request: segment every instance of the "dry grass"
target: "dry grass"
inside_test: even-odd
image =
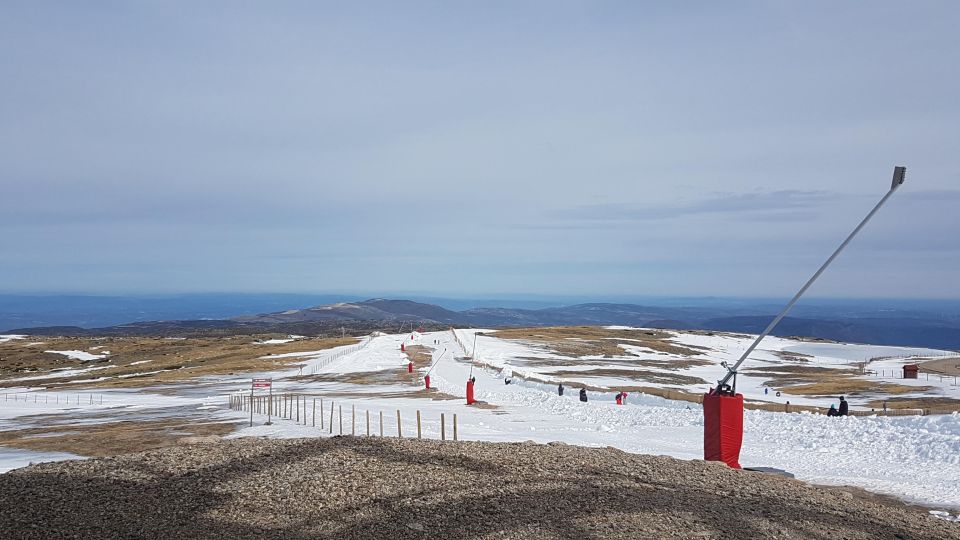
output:
[[[563,356],[575,357],[592,356],[627,356],[631,354],[621,347],[620,343],[646,347],[656,351],[683,356],[695,356],[707,350],[698,347],[682,346],[672,342],[670,333],[657,330],[616,330],[592,326],[572,326],[566,327],[520,328],[499,330],[492,335],[501,339],[522,341]]]
[[[417,368],[429,367],[432,360],[432,350],[422,345],[405,346],[405,353],[409,361],[414,363],[414,367]]]
[[[880,383],[859,379],[838,379],[814,383],[778,388],[782,392],[795,395],[818,396],[856,395],[870,393],[888,394],[892,395],[928,391],[931,387],[924,386],[920,387],[901,385],[893,383]]]
[[[70,388],[140,387],[172,382],[203,376],[268,371],[281,366],[302,362],[303,358],[260,358],[287,353],[319,350],[356,343],[356,338],[304,339],[285,344],[259,345],[252,342],[272,336],[231,336],[233,337],[175,339],[130,337],[78,339],[74,338],[52,338],[37,346],[26,346],[22,339],[0,344],[0,387],[18,386],[24,384],[8,380],[19,377],[53,374],[52,370],[97,367],[106,367],[91,372],[72,376],[43,378],[35,382],[51,389],[70,383]],[[111,351],[106,359],[83,362],[58,354],[42,352],[46,350],[78,350],[96,353]],[[110,377],[109,381],[94,381],[99,377]]]
[[[687,376],[669,373],[657,372],[642,370],[635,370],[604,368],[596,368],[598,369],[587,370],[569,371],[563,370],[550,372],[549,375],[555,377],[616,377],[644,383],[667,384],[687,385],[690,384],[706,384],[706,381],[698,377]]]
[[[84,456],[100,457],[167,447],[187,442],[195,442],[197,437],[219,437],[234,431],[236,422],[198,422],[187,419],[169,419],[111,422],[98,424],[66,425],[49,426],[5,431],[0,431],[0,446],[39,451],[66,452]]]
[[[926,386],[910,386],[857,378],[860,372],[856,369],[831,368],[802,365],[793,366],[765,366],[743,370],[753,376],[770,378],[765,385],[786,394],[802,396],[826,396],[876,394],[896,395],[931,390]]]
[[[800,353],[784,351],[780,351],[776,350],[774,351],[768,351],[776,356],[785,361],[796,362],[808,362],[816,357]]]
[[[882,410],[885,402],[888,409],[922,409],[939,413],[955,412],[960,411],[960,400],[943,397],[922,397],[920,398],[895,398],[874,400],[869,402],[868,406],[878,410]]]
[[[960,376],[960,357],[952,357],[927,361],[920,364],[921,372],[935,373],[939,375],[950,376]]]

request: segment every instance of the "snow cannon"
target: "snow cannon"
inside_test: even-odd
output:
[[[744,399],[742,394],[736,393],[736,378],[739,368],[765,337],[769,335],[805,293],[904,182],[906,167],[895,166],[890,189],[850,234],[799,290],[780,312],[756,338],[731,367],[726,361],[719,363],[728,371],[725,375],[711,391],[703,396],[704,426],[704,460],[722,461],[733,468],[740,469],[739,456],[743,438]]]
[[[413,370],[414,366],[413,362],[408,362],[407,369],[408,373],[413,373]]]
[[[736,394],[731,390],[722,390],[718,387],[710,390],[703,398],[704,428],[704,460],[711,461],[722,461],[732,468],[737,469],[741,468],[739,460],[743,437],[744,398],[742,394]]]
[[[424,378],[425,385],[425,389],[429,390],[430,388],[430,376],[428,375],[427,374]]]
[[[474,390],[475,382],[472,378],[467,380],[466,387],[466,401],[467,405],[473,405],[476,401],[474,397]]]

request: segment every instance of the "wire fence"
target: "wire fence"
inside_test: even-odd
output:
[[[59,393],[37,392],[19,392],[17,393],[4,393],[0,399],[0,404],[7,404],[13,406],[20,406],[17,404],[29,404],[51,406],[64,406],[103,405],[103,394],[83,393]]]
[[[376,336],[376,333],[372,333],[367,336],[358,344],[338,350],[336,353],[317,362],[311,364],[311,369],[310,374],[314,375],[331,364],[347,356],[360,351],[367,347],[373,340]]]
[[[960,382],[960,376],[941,374],[936,372],[924,371],[917,373],[915,377],[905,376],[903,369],[893,369],[889,370],[868,370],[863,374],[872,378],[883,379],[910,380],[917,380],[929,382],[935,382],[952,386],[958,386]]]
[[[391,409],[384,415],[384,409],[358,409],[356,404],[340,402],[315,395],[289,393],[266,395],[251,395],[245,391],[228,395],[228,408],[235,411],[250,413],[250,426],[254,424],[254,417],[274,419],[316,429],[329,435],[380,436],[415,437],[419,439],[428,438],[434,433],[440,441],[448,440],[448,425],[450,429],[449,438],[454,441],[459,440],[457,414],[440,413],[439,419],[428,419],[417,409],[412,420],[408,414],[405,421],[400,409]],[[349,406],[345,417],[345,408]]]

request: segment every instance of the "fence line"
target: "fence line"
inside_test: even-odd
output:
[[[4,393],[0,399],[0,404],[30,403],[44,406],[53,405],[63,406],[68,405],[78,406],[89,405],[103,405],[103,394],[97,393],[51,393],[40,391],[26,392]]]
[[[318,433],[326,432],[330,435],[342,435],[376,437],[386,437],[383,409],[371,408],[379,413],[379,435],[373,434],[370,424],[371,407],[362,412],[366,419],[365,435],[358,435],[356,427],[357,413],[357,405],[351,402],[349,412],[350,430],[344,430],[343,403],[310,395],[288,393],[267,395],[252,395],[248,392],[236,392],[227,396],[229,409],[250,414],[251,422],[254,415],[263,416],[271,415],[277,420],[286,420],[300,425],[318,429]],[[415,410],[416,438],[425,438],[426,432],[422,427],[431,425],[430,419],[421,414],[421,410]],[[405,432],[401,409],[396,409],[396,436],[400,438],[413,436],[408,425]],[[308,416],[308,403],[321,402],[321,423],[319,428],[316,424],[316,408],[313,404],[313,417]],[[440,440],[447,440],[446,431],[445,413],[441,413],[437,420]],[[323,409],[325,401],[329,403],[330,417],[325,430],[323,419]],[[458,442],[459,436],[456,413],[452,418],[453,440]],[[334,420],[335,406],[338,422]]]
[[[941,374],[934,371],[922,371],[918,373],[916,378],[903,377],[902,369],[894,369],[892,370],[869,370],[864,374],[872,378],[899,380],[918,380],[939,382],[941,383],[946,382],[951,386],[960,386],[960,376]]]
[[[340,350],[334,354],[316,363],[312,366],[310,374],[313,375],[317,374],[320,370],[328,366],[332,363],[348,355],[353,354],[362,350],[368,346],[376,336],[372,333],[365,337],[364,340],[357,344]]]

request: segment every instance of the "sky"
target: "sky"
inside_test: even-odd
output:
[[[960,32],[960,4],[951,1],[503,2],[43,2],[6,0],[0,10],[0,292],[164,293],[181,292],[420,293],[438,295],[540,295],[791,296],[888,189],[894,165],[907,165],[907,182],[809,293],[819,297],[956,298],[960,250]]]

